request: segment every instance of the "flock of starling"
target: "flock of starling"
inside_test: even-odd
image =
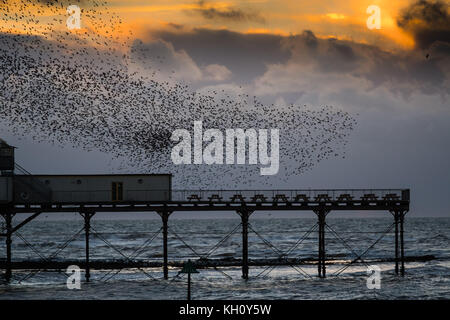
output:
[[[158,70],[151,70],[152,59],[160,63],[165,57],[137,54],[131,52],[132,34],[121,34],[122,19],[107,8],[105,1],[81,1],[82,13],[82,29],[71,31],[64,28],[68,14],[65,9],[78,1],[38,0],[0,0],[0,104],[1,124],[16,135],[64,146],[68,145],[90,151],[95,150],[110,154],[113,159],[110,165],[119,172],[172,173],[176,189],[213,188],[224,189],[270,183],[270,178],[259,175],[259,165],[173,165],[170,155],[174,143],[169,139],[175,129],[192,129],[194,121],[203,121],[204,128],[280,129],[280,171],[276,179],[285,180],[293,175],[301,174],[325,159],[344,156],[350,133],[357,123],[349,113],[330,106],[315,108],[294,105],[284,106],[263,103],[256,97],[245,94],[232,95],[222,90],[212,90],[200,93],[184,83],[158,80]],[[133,72],[138,66],[145,66],[145,72]]]

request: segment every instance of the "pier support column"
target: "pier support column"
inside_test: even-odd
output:
[[[395,273],[398,274],[399,272],[399,232],[398,228],[399,220],[399,215],[397,211],[393,213],[394,217],[395,229]]]
[[[172,213],[172,211],[167,210],[164,210],[156,212],[161,216],[163,225],[163,255],[163,269],[164,279],[168,280],[168,221],[169,217]]]
[[[90,247],[89,243],[90,237],[90,221],[95,212],[89,211],[85,211],[87,212],[80,212],[80,214],[84,219],[85,241],[85,278],[86,282],[90,282]]]
[[[9,283],[12,277],[12,252],[11,248],[12,242],[12,219],[14,215],[15,214],[9,213],[4,213],[2,215],[5,221],[6,233],[6,263],[5,276],[5,280]]]
[[[401,260],[401,266],[400,273],[401,271],[401,276],[404,276],[405,273],[404,256],[404,217],[406,213],[401,211],[399,219],[400,225],[400,242]]]
[[[240,215],[241,219],[242,229],[242,278],[246,280],[248,280],[249,269],[248,262],[248,226],[249,216],[254,212],[246,209],[241,209],[236,212]]]
[[[324,208],[318,208],[313,211],[318,216],[318,223],[319,227],[318,234],[318,275],[321,279],[326,277],[326,267],[325,263],[326,259],[325,240],[325,218],[329,211],[328,209]]]
[[[394,216],[395,230],[395,273],[398,275],[400,271],[401,276],[404,276],[405,272],[404,246],[404,218],[407,212],[406,210],[396,210],[398,209],[389,211]]]

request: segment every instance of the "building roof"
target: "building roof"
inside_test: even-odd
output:
[[[15,175],[18,176],[23,176],[42,177],[103,177],[116,176],[114,177],[120,176],[133,177],[164,176],[172,176],[172,174],[168,173],[162,173],[158,174],[40,174],[24,175],[26,174],[20,175]]]
[[[3,147],[7,147],[16,148],[13,146],[9,145],[6,141],[1,138],[0,139],[0,146]]]

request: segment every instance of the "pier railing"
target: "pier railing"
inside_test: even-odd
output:
[[[223,202],[237,202],[241,201],[250,202],[313,202],[330,201],[345,202],[367,200],[367,201],[390,200],[409,201],[409,189],[305,189],[289,190],[279,189],[277,190],[173,190],[171,200],[177,202],[210,201]]]
[[[170,192],[166,190],[136,190],[124,189],[123,202],[143,202],[147,201],[162,202],[257,202],[341,202],[367,201],[371,202],[384,200],[393,201],[409,201],[409,189],[304,189],[250,190],[173,190]],[[89,191],[53,191],[53,198],[58,202],[100,202],[110,198],[111,190],[91,190]]]

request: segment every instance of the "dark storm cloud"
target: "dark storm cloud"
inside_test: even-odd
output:
[[[292,56],[289,62],[289,67],[296,66],[309,66],[317,74],[331,74],[356,78],[369,81],[373,88],[384,85],[392,91],[407,94],[417,91],[427,94],[440,93],[450,93],[446,83],[448,79],[448,68],[450,64],[448,50],[442,47],[441,53],[428,59],[415,51],[395,52],[385,51],[376,46],[335,39],[319,39],[310,31],[305,31],[301,34],[283,39],[283,46],[291,52]]]
[[[357,67],[357,63],[360,61],[360,57],[356,54],[352,43],[350,42],[340,41],[334,38],[324,39],[320,39],[310,30],[304,30],[301,34],[288,37],[283,39],[283,46],[292,53],[293,60],[296,60],[300,62],[308,62],[315,61],[321,72],[343,72],[350,71]]]
[[[192,60],[184,51],[176,52],[171,44],[167,43],[162,40],[153,41],[146,43],[136,39],[131,45],[130,52],[130,56],[133,62],[136,63],[136,66],[141,73],[152,73],[156,68],[159,75],[169,75],[173,78],[195,81],[201,78],[201,72],[197,66]]]
[[[327,53],[323,56],[319,56],[321,68],[321,70],[325,72],[333,70],[334,71],[344,72],[353,68],[358,62],[360,58],[356,55],[352,46],[345,43],[341,42],[333,38],[326,40]],[[339,63],[335,62],[339,61]]]
[[[307,46],[311,49],[313,49],[317,48],[318,44],[318,40],[314,33],[310,30],[305,30],[304,32],[303,30],[302,36],[303,40]]]
[[[419,0],[405,9],[403,11],[397,20],[397,25],[413,35],[418,48],[426,49],[438,42],[443,43],[450,43],[450,23],[449,4],[442,1],[437,1]]]
[[[245,11],[239,8],[234,7],[230,7],[225,9],[215,9],[217,8],[207,6],[206,1],[199,1],[198,3],[199,7],[190,11],[197,13],[201,15],[207,19],[213,20],[217,19],[226,20],[237,22],[242,21],[251,21],[261,23],[265,23],[265,19],[258,13],[254,12]]]
[[[168,23],[168,27],[169,26],[177,30],[179,30],[183,29],[184,26],[181,24],[172,23]]]
[[[235,80],[248,82],[261,75],[265,72],[267,64],[286,62],[290,56],[289,51],[282,48],[282,42],[284,37],[276,35],[260,34],[245,34],[224,30],[194,29],[193,31],[183,32],[160,31],[155,35],[165,41],[172,43],[176,50],[185,50],[194,61],[199,65],[217,64],[226,66],[233,74],[238,74],[240,78]]]
[[[407,95],[415,91],[428,94],[439,93],[450,93],[447,83],[450,63],[449,46],[445,43],[435,44],[432,56],[427,58],[423,53],[415,51],[408,51],[388,52],[376,46],[331,38],[326,39],[318,38],[312,31],[307,30],[297,35],[288,36],[261,34],[245,34],[223,30],[196,29],[184,32],[160,31],[156,36],[173,45],[176,50],[184,50],[199,66],[211,64],[217,64],[225,66],[233,73],[232,82],[250,83],[261,77],[265,77],[272,67],[285,70],[279,79],[269,79],[273,86],[282,87],[284,75],[291,77],[288,82],[296,82],[299,78],[307,76],[302,70],[307,70],[318,75],[331,74],[344,78],[348,76],[366,81],[370,84],[371,88],[386,86],[390,91],[403,93]],[[295,65],[301,71],[297,74],[292,74],[292,69]]]

